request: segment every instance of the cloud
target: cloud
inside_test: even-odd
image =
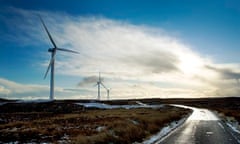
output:
[[[10,92],[10,90],[5,88],[4,86],[0,86],[0,93],[6,95],[8,95]]]
[[[29,84],[25,84],[19,83],[9,80],[2,78],[0,78],[0,96],[1,98],[18,99],[48,99],[49,97],[49,86],[43,85]],[[90,89],[65,89],[61,87],[55,87],[55,98],[58,99],[80,98],[84,98],[89,99],[94,98],[93,96],[89,96],[89,93],[91,93],[94,91]]]
[[[26,85],[14,82],[6,79],[0,78],[0,88],[1,86],[2,90],[0,90],[0,95],[3,95],[4,97],[8,96],[12,98],[17,98],[33,96],[33,97],[36,96],[41,97],[43,94],[44,96],[47,91],[48,93],[48,88],[47,86],[39,85]]]
[[[177,56],[169,52],[156,51],[156,52],[147,53],[135,56],[131,56],[123,58],[122,57],[122,62],[126,63],[130,66],[135,67],[141,67],[143,70],[144,71],[148,73],[163,73],[167,72],[178,71],[178,67],[177,66],[179,62],[179,60]]]
[[[96,76],[88,76],[90,77],[86,77],[82,79],[83,80],[79,82],[78,85],[79,87],[88,86],[91,84],[98,83],[96,82],[100,79]]]
[[[50,42],[37,16],[38,13],[42,16],[52,35],[58,46],[76,50],[80,52],[80,55],[65,54],[60,52],[57,54],[60,55],[58,61],[57,70],[64,75],[79,75],[83,71],[95,71],[99,70],[113,72],[130,72],[143,74],[148,73],[162,73],[178,71],[178,64],[181,62],[179,58],[179,51],[189,53],[191,51],[176,39],[176,38],[168,36],[163,30],[144,26],[138,26],[125,22],[113,20],[102,17],[75,17],[65,14],[40,11],[28,11],[11,7],[12,12],[19,16],[15,19],[15,23],[20,24],[15,27],[16,31],[20,31],[20,35],[15,35],[15,40],[17,40],[25,45],[36,45],[36,43],[43,43],[48,46],[52,47]],[[72,65],[68,65],[70,61]],[[69,69],[67,71],[63,69]]]
[[[240,72],[235,72],[231,69],[225,69],[227,68],[223,69],[225,68],[219,68],[207,65],[206,64],[206,68],[214,71],[220,74],[223,79],[232,79],[239,80],[240,78]]]
[[[57,46],[78,51],[79,55],[61,52],[57,53],[56,60],[56,73],[61,77],[74,76],[79,78],[78,88],[87,87],[92,83],[94,84],[98,79],[97,74],[99,71],[104,73],[105,81],[109,87],[113,87],[112,94],[117,98],[124,98],[157,97],[186,97],[223,96],[229,96],[236,95],[239,91],[235,83],[230,79],[239,79],[239,68],[231,67],[225,69],[219,64],[214,63],[211,59],[207,58],[192,50],[188,44],[181,42],[181,38],[170,35],[165,30],[144,25],[135,25],[125,21],[111,19],[103,17],[89,16],[91,17],[74,16],[64,13],[44,11],[34,11],[12,8],[11,12],[18,16],[8,20],[4,20],[8,23],[16,23],[14,30],[19,31],[21,35],[12,35],[13,39],[21,44],[26,45],[46,47],[45,51],[52,46],[36,14],[40,14],[43,18]],[[24,89],[21,85],[11,84],[12,87],[7,87],[5,81],[5,85],[0,90],[5,91],[9,90],[19,93],[17,87]],[[96,89],[90,87],[88,91],[82,92],[84,96],[95,97],[96,93]],[[64,91],[63,94],[69,94],[70,97],[76,97],[82,94],[72,91]],[[28,86],[27,90],[36,89],[43,89],[47,91],[46,87],[32,86]],[[43,63],[39,66],[46,66],[47,56],[45,56],[46,60],[38,63]],[[96,76],[93,76],[92,72],[96,72]],[[132,85],[138,85],[138,87],[132,87]],[[153,85],[148,83],[155,83]]]

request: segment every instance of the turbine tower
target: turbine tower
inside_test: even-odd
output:
[[[110,88],[106,88],[107,92],[107,100],[110,100]]]
[[[40,15],[39,16],[39,17],[44,28],[53,46],[53,48],[49,48],[48,51],[49,52],[51,53],[51,58],[46,72],[44,76],[44,80],[45,79],[48,73],[50,68],[51,68],[51,72],[50,85],[50,100],[53,100],[54,98],[54,70],[55,60],[56,52],[58,51],[62,51],[74,53],[80,54],[79,53],[75,51],[62,48],[58,48],[53,39],[44,22]]]

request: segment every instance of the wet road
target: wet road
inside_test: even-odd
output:
[[[222,122],[210,111],[206,109],[202,109],[192,108],[194,110],[193,113],[183,125],[172,132],[166,137],[161,140],[158,141],[157,144],[240,144],[240,135],[234,132]]]

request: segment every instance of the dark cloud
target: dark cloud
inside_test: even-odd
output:
[[[240,78],[240,73],[236,72],[232,71],[234,70],[228,69],[222,69],[207,65],[205,67],[210,70],[212,70],[216,72],[221,73],[219,74],[223,77],[221,78],[228,79],[234,79],[239,80]]]
[[[97,76],[88,76],[90,77],[86,77],[82,79],[83,80],[79,82],[78,85],[79,86],[85,86],[96,83],[99,79],[99,77]],[[100,79],[103,81],[103,78]]]
[[[135,56],[129,56],[123,59],[123,60],[134,68],[142,67],[145,71],[153,73],[162,73],[169,72],[178,71],[177,64],[178,66],[179,61],[178,57],[172,53],[168,52],[158,51],[156,52],[150,52]]]

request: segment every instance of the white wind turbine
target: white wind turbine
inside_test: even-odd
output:
[[[98,87],[98,100],[100,100],[101,92],[100,90],[101,86],[101,85],[107,90],[108,96],[109,98],[109,90],[111,90],[107,88],[103,83],[101,78],[101,74],[99,71],[99,78],[96,85],[95,86],[97,85]]]
[[[48,30],[42,18],[41,17],[40,15],[39,17],[46,32],[53,46],[53,48],[49,48],[48,51],[49,52],[51,53],[51,57],[50,62],[48,66],[47,70],[44,76],[44,80],[45,79],[48,73],[50,68],[51,68],[51,72],[50,85],[50,99],[53,100],[54,98],[54,68],[55,60],[56,52],[59,51],[63,51],[67,52],[76,53],[78,54],[79,53],[75,51],[62,48],[58,48]]]
[[[107,93],[107,100],[111,99],[110,98],[109,93],[110,95],[110,88],[108,88],[102,83],[100,84],[106,89]]]
[[[107,91],[107,100],[110,100],[110,92],[111,88],[105,88]]]

